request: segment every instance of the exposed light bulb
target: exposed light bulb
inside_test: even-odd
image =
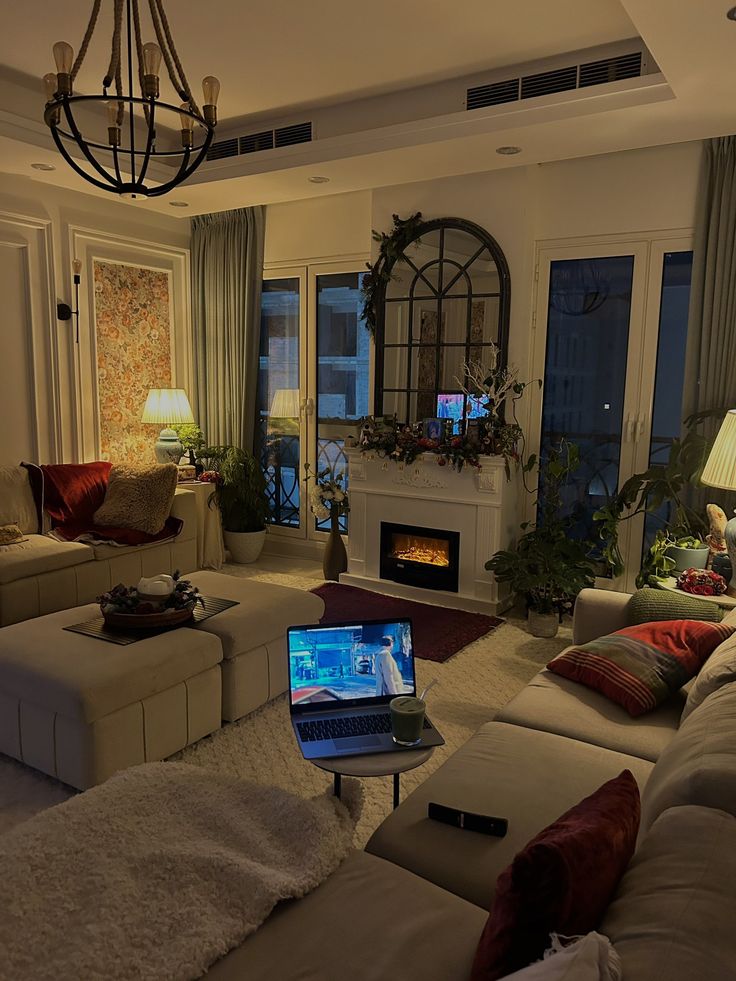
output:
[[[72,266],[73,272],[75,276],[79,276],[81,272],[82,266],[82,261],[78,258],[74,258],[72,262]]]
[[[57,89],[57,74],[49,72],[43,76],[43,80],[47,102],[53,101],[55,97]]]
[[[205,105],[217,106],[220,90],[220,82],[215,76],[207,76],[202,80],[203,96],[203,101]]]
[[[162,59],[162,52],[158,44],[150,42],[143,45],[142,53],[143,55],[143,67],[144,75],[159,75],[159,71]]]
[[[53,53],[58,73],[71,74],[74,56],[73,46],[64,41],[58,41],[53,46]]]
[[[195,121],[193,117],[187,114],[190,110],[190,105],[186,103],[182,103],[179,108],[184,111],[179,114],[180,115],[181,129],[187,131],[192,132],[194,128],[194,123]]]

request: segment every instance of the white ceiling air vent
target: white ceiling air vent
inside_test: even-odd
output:
[[[283,147],[312,141],[312,126],[311,122],[306,122],[301,124],[291,125],[275,129],[274,134],[276,147]]]
[[[466,94],[466,107],[467,111],[518,101],[641,76],[644,67],[641,50],[616,56],[492,83],[468,88]]]
[[[206,155],[206,160],[217,160],[238,155],[238,142],[237,138],[231,138],[211,143]]]
[[[217,160],[240,155],[256,153],[277,148],[287,147],[312,141],[312,121],[236,136],[213,143],[207,154],[207,160]]]

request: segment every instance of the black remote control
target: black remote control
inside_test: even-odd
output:
[[[472,813],[448,806],[430,802],[428,806],[428,817],[459,828],[501,838],[506,835],[508,827],[508,819]]]

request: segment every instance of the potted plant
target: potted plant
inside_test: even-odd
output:
[[[343,484],[343,474],[332,475],[330,469],[325,469],[315,474],[311,470],[309,464],[305,464],[305,484],[314,483],[310,492],[310,501],[311,511],[318,520],[330,519],[330,530],[323,556],[323,573],[326,580],[339,581],[340,573],[347,571],[347,555],[339,526],[339,518],[349,512],[349,499]]]
[[[209,468],[199,479],[212,481],[215,491],[209,505],[218,507],[221,515],[225,544],[235,563],[251,563],[257,560],[263,548],[269,512],[265,480],[261,467],[253,454],[241,448],[230,445],[207,447],[200,454],[200,459],[204,460]]]
[[[563,516],[561,490],[568,476],[576,470],[579,462],[579,453],[576,445],[564,441],[550,451],[546,462],[540,469],[540,494],[537,501],[538,512],[536,524],[524,523],[521,527],[524,532],[514,550],[500,550],[486,563],[485,568],[494,573],[498,582],[507,583],[516,594],[524,598],[528,613],[528,629],[535,637],[555,637],[563,614],[570,611],[581,589],[594,585],[594,562],[590,555],[591,543],[573,538],[569,533],[574,520],[574,516]]]
[[[610,501],[593,515],[603,544],[603,556],[615,577],[624,572],[624,563],[618,542],[620,523],[641,513],[659,515],[664,505],[669,505],[669,516],[664,528],[659,530],[645,558],[636,581],[638,587],[646,585],[652,580],[667,578],[676,568],[703,568],[707,562],[708,550],[704,538],[708,528],[705,517],[689,506],[686,499],[688,489],[696,485],[710,450],[710,441],[697,430],[698,423],[723,414],[722,410],[714,409],[699,413],[685,420],[686,434],[672,442],[667,463],[651,465],[647,470],[628,479]]]
[[[206,444],[205,443],[204,435],[200,427],[195,424],[182,424],[174,427],[179,440],[185,453],[187,453],[189,458],[189,465],[194,466],[198,475],[203,472],[203,467],[199,459],[199,457]]]

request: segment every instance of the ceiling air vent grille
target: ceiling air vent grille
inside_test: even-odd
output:
[[[274,148],[274,132],[269,130],[240,137],[239,146],[239,152],[242,154],[252,153]]]
[[[584,87],[612,82],[640,76],[642,71],[642,55],[640,51],[630,54],[596,61],[581,65],[580,70],[579,86]]]
[[[312,140],[312,125],[310,121],[304,123],[287,126],[274,130],[275,144],[276,148],[291,146],[297,144],[309,142]]]
[[[467,89],[466,98],[466,110],[473,110],[577,89],[641,76],[644,69],[643,52],[636,51],[627,54],[526,76],[477,86]]]
[[[533,98],[575,89],[577,85],[577,66],[570,67],[523,77],[521,81],[521,99]]]
[[[498,105],[519,100],[519,78],[506,81],[473,87],[467,90],[467,109],[469,110]]]
[[[206,160],[217,160],[238,155],[238,138],[232,138],[212,143],[206,155]]]

